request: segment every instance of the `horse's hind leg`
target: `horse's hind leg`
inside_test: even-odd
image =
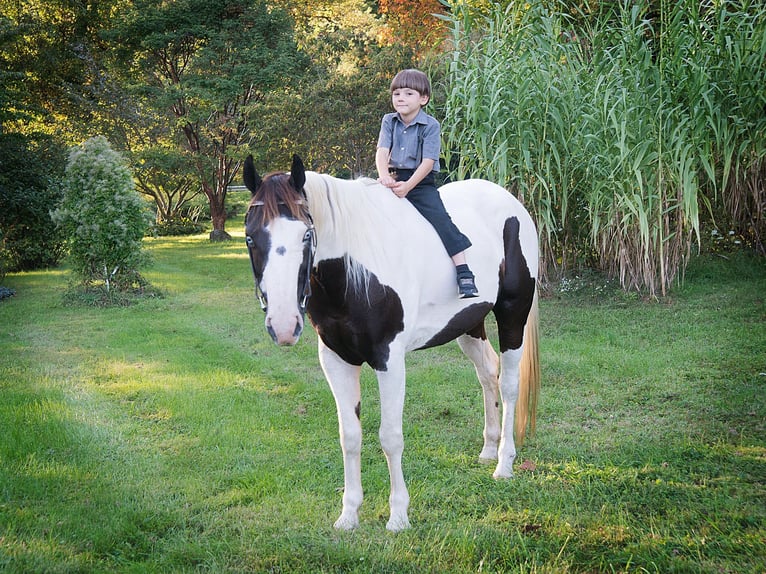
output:
[[[351,530],[359,525],[358,511],[363,499],[363,493],[361,479],[361,462],[362,430],[360,418],[360,375],[361,367],[348,364],[319,340],[319,359],[335,400],[338,414],[340,440],[344,463],[344,488],[342,513],[334,525],[338,530]]]
[[[516,446],[514,440],[514,425],[516,404],[519,397],[520,365],[523,354],[525,328],[535,296],[536,282],[530,272],[529,267],[522,251],[519,236],[519,220],[513,216],[507,220],[504,230],[505,258],[501,273],[501,282],[497,300],[493,310],[497,320],[501,357],[500,390],[503,406],[503,417],[497,467],[493,475],[496,478],[507,478],[513,475],[513,463],[516,457]]]
[[[498,453],[498,462],[493,477],[498,478],[509,478],[513,476],[513,466],[516,456],[516,447],[514,439],[514,426],[516,406],[519,393],[519,384],[520,362],[522,351],[520,348],[507,350],[501,353],[501,368],[500,385],[503,408],[501,438]]]
[[[479,458],[481,462],[491,463],[497,460],[501,431],[499,409],[498,367],[499,363],[498,356],[487,338],[483,322],[476,329],[458,338],[457,341],[462,351],[468,356],[475,366],[476,373],[483,390],[484,414],[485,418],[483,435],[484,443]]]

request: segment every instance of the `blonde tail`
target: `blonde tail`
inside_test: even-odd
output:
[[[519,393],[516,404],[515,421],[515,439],[517,447],[522,446],[526,435],[527,427],[529,427],[530,436],[534,434],[536,426],[536,417],[537,403],[541,380],[538,342],[539,338],[539,316],[538,293],[536,288],[532,304],[526,323],[523,342],[524,347],[520,364]]]

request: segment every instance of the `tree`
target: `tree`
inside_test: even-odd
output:
[[[158,0],[139,0],[125,13],[113,34],[120,48],[116,53],[120,64],[134,72],[138,95],[158,109],[164,109],[172,120],[187,158],[199,179],[201,188],[208,200],[213,228],[211,240],[230,238],[225,231],[227,189],[238,170],[252,137],[249,110],[269,93],[289,85],[307,64],[296,48],[290,21],[284,12],[272,10],[260,0],[185,0],[169,3]]]
[[[63,172],[64,162],[64,150],[47,136],[34,137],[16,133],[10,134],[0,134],[0,248],[2,264],[9,271],[30,270],[51,267],[59,263],[64,254],[64,243],[60,236],[53,232],[54,225],[49,214],[50,207],[61,199],[61,191],[56,182]]]
[[[192,201],[202,192],[187,161],[177,149],[158,142],[153,146],[130,153],[136,186],[139,191],[152,199],[156,207],[156,223],[159,234],[170,234],[167,230],[197,231],[202,230],[190,218]]]
[[[284,166],[293,152],[298,152],[313,169],[343,177],[372,176],[376,173],[374,161],[376,144],[382,115],[390,109],[390,81],[399,70],[412,65],[412,54],[408,49],[395,46],[381,48],[371,45],[364,56],[359,58],[354,69],[342,73],[336,69],[331,73],[318,73],[296,89],[267,99],[258,110],[259,129],[254,141],[254,151],[264,166]]]
[[[82,2],[78,0],[0,0],[0,62],[3,70],[13,75],[11,94],[15,118],[5,118],[5,131],[16,131],[27,134],[37,132],[53,136],[69,145],[80,140],[90,128],[93,112],[99,104],[93,100],[92,90],[100,79],[89,76],[87,66],[89,54],[100,45],[98,33],[107,26],[113,7],[128,0],[103,0],[99,2]]]
[[[54,233],[50,233],[53,225],[48,212],[50,205],[57,202],[61,192],[54,181],[63,170],[64,162],[63,149],[50,137],[30,129],[21,134],[19,128],[29,123],[36,113],[37,107],[30,92],[29,71],[25,72],[19,61],[24,52],[18,49],[25,31],[10,18],[3,15],[0,19],[0,277],[7,271],[36,269],[56,265],[63,255],[63,241]]]
[[[315,169],[343,177],[374,175],[374,152],[382,114],[390,109],[389,81],[400,69],[413,66],[414,56],[412,49],[400,43],[387,43],[384,38],[388,30],[383,19],[373,8],[378,3],[365,0],[320,0],[310,3],[293,0],[276,0],[295,18],[298,46],[310,56],[313,67],[301,82],[295,82],[286,90],[271,94],[254,109],[254,120],[259,128],[255,134],[253,152],[262,166],[285,166],[293,152],[298,152]]]
[[[64,197],[61,205],[51,214],[67,239],[72,267],[86,289],[103,286],[107,292],[113,290],[124,291],[143,285],[139,270],[144,261],[142,250],[142,240],[147,228],[146,205],[134,187],[132,176],[121,156],[113,150],[105,138],[99,136],[90,139],[71,150],[64,180]]]
[[[448,10],[444,3],[439,0],[378,0],[380,13],[386,16],[387,25],[384,37],[387,42],[410,47],[417,55],[423,55],[434,50],[434,46],[438,46],[447,34],[448,28],[445,20],[438,16],[445,16]]]

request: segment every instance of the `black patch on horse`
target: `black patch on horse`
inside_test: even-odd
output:
[[[520,224],[518,218],[512,217],[506,220],[503,231],[503,242],[505,250],[505,257],[499,269],[499,288],[497,301],[493,310],[498,323],[500,351],[504,352],[511,349],[518,349],[522,344],[525,324],[534,299],[536,280],[531,277],[528,265],[522,251],[519,236]]]
[[[344,259],[337,258],[320,261],[311,274],[312,295],[307,304],[308,315],[323,342],[347,363],[359,366],[366,362],[375,370],[386,371],[390,352],[389,345],[404,328],[403,318],[404,314],[402,303],[397,293],[387,285],[382,285],[374,274],[370,274],[366,291],[348,284]]]
[[[424,349],[442,345],[447,343],[462,335],[467,333],[477,338],[482,338],[483,328],[483,320],[492,308],[492,304],[487,302],[483,302],[470,305],[463,309],[453,316],[446,325],[419,349]]]

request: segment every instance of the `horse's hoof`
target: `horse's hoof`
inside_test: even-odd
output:
[[[393,517],[389,520],[386,526],[386,529],[391,532],[396,533],[410,528],[410,524],[407,515],[403,517],[395,518]]]
[[[358,527],[359,523],[358,518],[341,515],[338,520],[334,523],[334,527],[336,530],[349,531],[354,529]]]
[[[493,475],[493,479],[500,480],[513,478],[513,472],[512,467],[508,468],[509,469],[501,468],[499,467],[494,471]]]
[[[485,446],[479,454],[479,462],[482,464],[488,464],[490,463],[497,464],[497,447],[493,448],[491,447]]]

